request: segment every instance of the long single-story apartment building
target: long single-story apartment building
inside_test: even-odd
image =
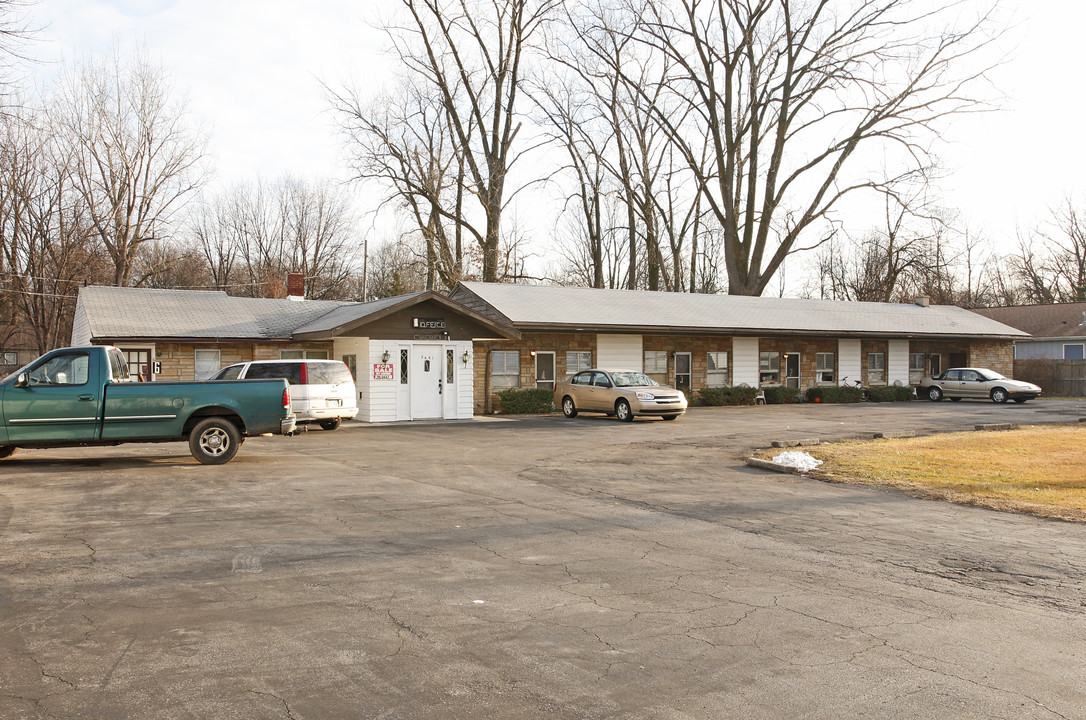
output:
[[[504,388],[553,387],[556,380],[588,367],[635,368],[689,393],[705,387],[785,385],[798,388],[859,382],[870,386],[915,384],[924,375],[954,366],[983,366],[1010,375],[1013,369],[1013,342],[1029,334],[961,308],[932,305],[922,298],[911,304],[870,303],[463,282],[447,297],[433,290],[363,303],[327,301],[234,298],[222,292],[94,287],[80,289],[72,344],[112,344],[121,347],[149,380],[204,379],[225,365],[242,360],[304,357],[341,359],[351,367],[359,394],[360,420],[376,422],[428,418],[461,418],[500,409],[495,394]]]

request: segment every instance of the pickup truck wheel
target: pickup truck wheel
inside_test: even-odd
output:
[[[323,430],[330,431],[336,430],[340,426],[341,422],[340,418],[331,419],[320,421],[320,426]]]
[[[228,420],[216,416],[202,421],[195,426],[189,436],[189,443],[190,451],[194,458],[204,464],[223,464],[230,461],[236,454],[241,444],[241,436],[236,426]]]
[[[16,448],[15,446],[0,446],[0,460],[11,456],[15,452]]]

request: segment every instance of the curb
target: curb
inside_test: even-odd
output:
[[[750,466],[782,473],[793,474],[805,474],[798,468],[752,457],[746,458],[746,464]]]
[[[776,448],[792,447],[816,445],[820,445],[820,440],[815,438],[810,438],[806,439],[802,439],[793,441],[771,441],[771,447]]]

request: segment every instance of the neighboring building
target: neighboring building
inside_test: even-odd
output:
[[[36,342],[28,328],[24,326],[0,324],[0,378],[4,377],[36,358],[40,354],[36,347]]]
[[[925,375],[956,366],[986,366],[1008,375],[1013,372],[1013,341],[1028,337],[1023,332],[957,307],[930,305],[925,297],[912,304],[897,304],[516,285],[466,282],[455,287],[451,298],[521,332],[521,340],[476,348],[476,386],[491,391],[476,394],[476,411],[485,412],[494,406],[493,392],[505,387],[553,387],[554,379],[594,366],[643,370],[658,382],[672,384],[688,392],[706,387],[787,385],[801,389],[859,381],[868,386],[916,384]]]
[[[556,379],[593,366],[640,369],[662,383],[674,384],[688,393],[711,386],[828,386],[858,381],[871,386],[916,384],[923,375],[953,366],[986,366],[1011,375],[1013,341],[1027,338],[1026,333],[960,308],[919,304],[891,304],[477,283],[458,284],[450,298],[430,291],[364,303],[238,298],[219,292],[92,287],[80,289],[73,330],[73,344],[114,344],[126,352],[132,365],[150,380],[206,379],[224,365],[244,360],[305,357],[343,359],[355,374],[361,420],[375,422],[427,418],[461,418],[497,409],[496,393],[504,388],[553,387]]]
[[[1015,344],[1015,358],[1022,360],[1044,359],[1059,360],[1086,360],[1086,302],[1057,304],[984,308],[973,310],[977,313],[1027,333],[1031,336],[1017,340]]]
[[[433,292],[422,292],[365,303],[231,297],[222,292],[95,287],[80,288],[73,326],[72,345],[107,344],[119,346],[127,355],[131,366],[149,380],[205,380],[227,364],[248,360],[287,358],[342,359],[351,369],[359,396],[359,420],[378,422],[430,418],[459,418],[472,416],[474,392],[471,355],[474,341],[517,339],[517,332]]]

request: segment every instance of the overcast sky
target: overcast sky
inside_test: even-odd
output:
[[[33,51],[43,62],[41,77],[86,53],[103,53],[114,43],[129,51],[138,42],[171,73],[177,88],[188,94],[190,110],[212,130],[211,151],[219,183],[289,174],[344,177],[340,146],[320,83],[339,85],[348,80],[376,86],[386,73],[385,37],[367,24],[381,0],[77,0],[40,0],[30,9],[32,21],[45,28]],[[1067,194],[1086,202],[1086,143],[1082,78],[1084,52],[1080,37],[1086,16],[1086,4],[1076,0],[1008,0],[1005,5],[1016,21],[1005,47],[1013,55],[992,77],[1007,97],[1002,111],[959,119],[943,134],[947,144],[939,150],[950,175],[943,184],[944,205],[960,210],[973,232],[987,234],[1007,250],[1014,249],[1016,227],[1032,227]]]

